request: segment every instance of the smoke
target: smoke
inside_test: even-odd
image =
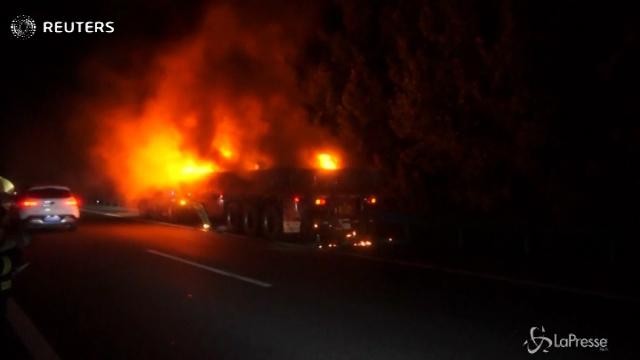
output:
[[[322,129],[309,123],[298,86],[294,65],[306,36],[313,30],[312,10],[299,8],[248,10],[244,7],[219,4],[209,8],[192,32],[180,39],[148,51],[151,55],[133,76],[126,76],[96,60],[88,68],[97,82],[108,86],[111,91],[100,95],[101,99],[90,108],[95,134],[91,154],[97,170],[114,183],[121,195],[131,200],[151,189],[177,185],[222,170],[257,169],[278,166],[310,166],[316,152],[330,151],[335,154],[341,154],[335,141]]]

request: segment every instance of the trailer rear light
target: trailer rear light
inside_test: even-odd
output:
[[[314,202],[314,204],[318,206],[322,206],[326,205],[326,199],[324,198],[316,198]]]
[[[38,205],[38,201],[34,199],[25,199],[20,202],[20,206],[23,207],[33,207]]]
[[[368,196],[370,197],[366,197],[365,200],[367,204],[373,205],[377,203],[377,198],[374,196]]]
[[[76,199],[78,198],[72,197],[68,199],[67,199],[65,203],[67,205],[73,206],[77,206],[78,204],[78,200]]]

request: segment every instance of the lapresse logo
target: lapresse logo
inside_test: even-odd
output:
[[[590,349],[600,351],[608,351],[608,338],[582,338],[577,336],[576,334],[570,333],[566,336],[560,336],[555,333],[550,337],[545,335],[546,331],[544,326],[539,327],[535,326],[530,328],[529,339],[525,340],[523,345],[527,350],[529,354],[534,354],[539,352],[543,353],[547,353],[554,349]]]
[[[10,28],[11,32],[14,37],[21,40],[33,38],[40,28],[42,33],[61,34],[67,34],[80,33],[84,34],[103,33],[111,33],[115,32],[115,23],[112,21],[42,21],[38,22],[31,17],[26,15],[18,15],[11,21]]]

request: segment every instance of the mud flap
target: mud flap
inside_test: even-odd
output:
[[[301,221],[297,220],[293,221],[285,221],[287,220],[283,221],[283,232],[286,234],[297,234],[301,232]]]

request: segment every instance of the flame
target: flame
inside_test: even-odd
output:
[[[324,152],[316,154],[316,164],[317,168],[324,170],[335,170],[339,169],[339,158],[334,154]]]
[[[221,150],[220,148],[220,153],[224,158],[228,159],[232,158],[234,154],[233,151],[227,148],[222,148]]]
[[[116,70],[102,71],[111,86],[103,101],[89,109],[97,124],[93,163],[129,202],[148,196],[151,190],[171,188],[207,179],[220,171],[269,169],[278,166],[297,166],[334,170],[343,166],[341,156],[329,133],[308,121],[306,108],[300,97],[299,81],[290,60],[296,57],[300,48],[297,38],[290,38],[293,33],[267,19],[260,21],[247,21],[230,4],[210,7],[195,32],[168,46],[147,52],[151,57],[143,73],[119,77]],[[332,143],[330,150],[321,147]]]
[[[151,189],[166,188],[175,188],[183,184],[200,180],[219,170],[219,166],[212,161],[204,159],[198,156],[196,151],[186,146],[183,136],[178,129],[163,121],[159,121],[147,115],[140,118],[132,117],[133,121],[127,115],[113,116],[117,119],[127,118],[124,120],[112,121],[108,141],[96,149],[103,162],[103,170],[111,174],[122,194],[129,200],[135,199]]]
[[[181,172],[181,180],[184,181],[196,180],[201,178],[214,172],[214,165],[211,163],[194,164],[191,160],[187,165],[183,166]]]

